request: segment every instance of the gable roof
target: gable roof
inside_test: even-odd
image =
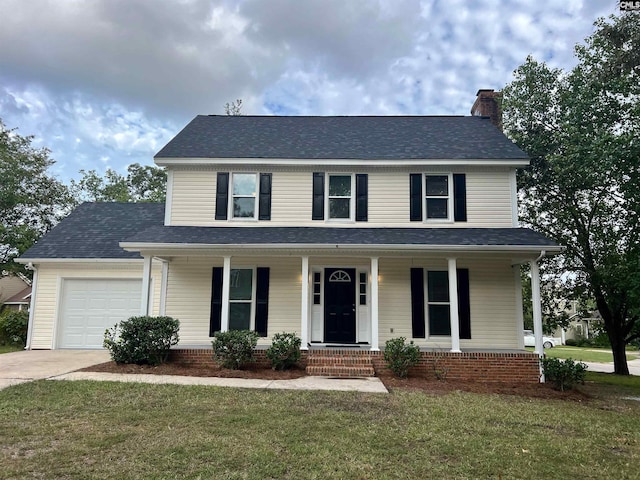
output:
[[[157,225],[162,225],[164,220],[164,203],[129,203],[101,202],[91,203],[87,202],[79,206],[19,258],[21,262],[41,258],[54,259],[137,259],[141,258],[137,253],[127,252],[120,248],[119,242],[141,230]]]
[[[442,160],[493,160],[497,159],[528,160],[527,155],[505,136],[487,117],[466,116],[347,116],[325,117],[285,116],[210,116],[200,115],[195,118],[164,147],[155,156],[156,162],[162,165],[164,159],[197,158],[240,159],[345,159],[378,161],[406,159],[411,160],[431,159]]]
[[[3,303],[6,305],[27,305],[30,303],[30,299],[32,291],[32,286],[27,286],[26,288],[9,298]]]

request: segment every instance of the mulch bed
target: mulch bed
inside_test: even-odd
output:
[[[422,391],[428,394],[441,395],[451,392],[458,391],[487,394],[514,395],[533,398],[566,400],[578,402],[584,402],[590,400],[590,396],[578,390],[562,392],[554,390],[550,384],[507,383],[440,380],[415,376],[404,379],[399,379],[386,372],[377,375],[388,390]],[[188,376],[281,380],[300,378],[306,375],[304,368],[296,368],[285,371],[281,371],[253,366],[240,370],[231,370],[212,365],[193,365],[171,362],[156,366],[128,364],[117,364],[113,362],[107,362],[82,369],[82,371],[134,374],[172,375]]]

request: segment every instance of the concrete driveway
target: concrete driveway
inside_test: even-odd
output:
[[[55,377],[67,373],[93,365],[105,362],[110,360],[109,352],[105,350],[30,350],[0,354],[0,389],[13,385],[30,381]]]
[[[588,370],[598,372],[611,373],[614,371],[614,367],[613,363],[603,363],[583,362],[588,366]],[[629,360],[628,362],[629,374],[636,376],[640,376],[640,359],[636,359],[634,360]]]

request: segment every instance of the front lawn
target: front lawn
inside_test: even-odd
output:
[[[251,390],[188,386],[129,384],[98,382],[40,381],[0,390],[0,461],[3,478],[203,478],[294,479],[306,478],[630,478],[640,455],[640,403],[607,398],[581,401],[539,400],[523,397],[453,392],[442,395],[397,390],[388,395],[332,392]],[[602,391],[602,395],[614,395],[616,385]]]
[[[550,357],[564,359],[571,358],[578,361],[601,363],[613,363],[613,358],[611,350],[607,349],[595,349],[591,347],[583,347],[563,346],[565,345],[547,349],[544,350],[545,356]],[[637,358],[637,354],[634,352],[629,352],[627,355],[627,360],[633,360]],[[527,350],[534,351],[533,347],[527,347]]]

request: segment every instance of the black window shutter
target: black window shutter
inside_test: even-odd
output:
[[[410,221],[422,221],[422,206],[423,202],[422,193],[422,174],[410,174]]]
[[[210,319],[209,336],[213,337],[215,333],[221,330],[222,299],[223,267],[213,267],[212,282],[211,306]]]
[[[271,220],[271,195],[272,175],[269,173],[260,173],[259,200],[259,220]]]
[[[467,222],[466,196],[466,178],[465,174],[454,174],[453,177],[454,205],[454,221]]]
[[[255,331],[259,333],[260,336],[267,337],[268,315],[269,281],[269,267],[257,267],[256,297],[255,326]]]
[[[457,269],[457,282],[458,304],[459,326],[459,334],[461,339],[471,339],[470,301],[469,288],[469,269]]]
[[[425,338],[425,314],[424,281],[424,274],[422,268],[411,268],[411,297],[412,319],[412,338]]]
[[[368,174],[356,174],[356,221],[368,221]]]
[[[218,172],[217,176],[216,197],[216,203],[215,220],[227,220],[229,192],[229,172]]]
[[[312,215],[312,220],[324,220],[324,186],[325,174],[322,172],[313,172],[313,192]]]

